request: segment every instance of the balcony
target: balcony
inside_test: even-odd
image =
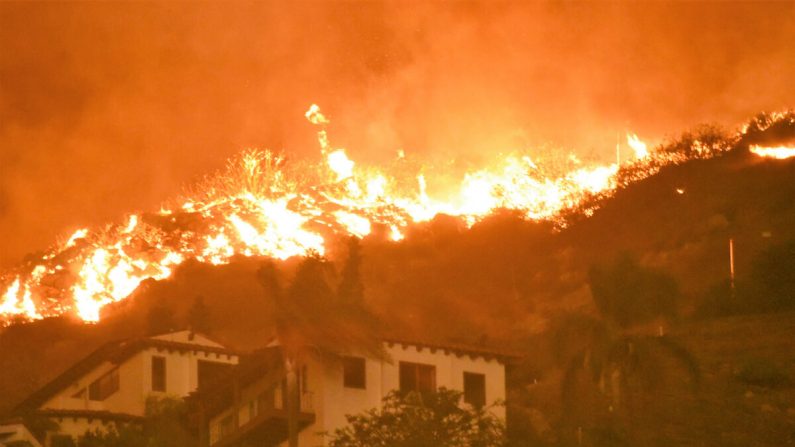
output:
[[[230,414],[209,431],[209,441],[211,447],[227,447],[243,445],[275,446],[288,439],[288,415],[282,387],[277,387],[264,392],[256,399],[239,406]],[[314,423],[313,396],[311,392],[301,392],[297,422],[299,431]]]

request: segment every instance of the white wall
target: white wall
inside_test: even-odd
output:
[[[321,375],[323,380],[314,383],[319,386],[315,394],[316,423],[300,433],[300,445],[314,446],[325,445],[324,438],[316,434],[322,432],[332,433],[336,429],[347,425],[346,415],[359,413],[374,408],[380,407],[382,399],[389,391],[399,389],[399,361],[433,365],[436,369],[436,386],[463,391],[463,373],[467,372],[484,374],[486,379],[486,405],[505,401],[505,369],[503,364],[494,359],[487,360],[481,356],[458,355],[452,352],[439,349],[418,348],[414,346],[385,346],[389,360],[379,360],[367,358],[365,363],[366,381],[366,389],[345,388],[343,381],[343,368],[341,362],[325,362],[313,361],[309,363],[309,377]],[[500,406],[490,409],[494,415],[504,420],[505,416],[505,408]]]
[[[487,405],[505,400],[505,369],[503,364],[494,359],[487,360],[479,356],[459,355],[450,351],[422,349],[412,346],[385,346],[389,360],[365,359],[366,388],[362,389],[344,387],[342,362],[338,360],[312,358],[307,361],[308,382],[307,391],[312,394],[313,405],[316,422],[299,433],[299,445],[314,447],[325,445],[325,438],[322,433],[331,433],[336,429],[347,425],[346,415],[359,413],[380,406],[382,399],[389,391],[399,389],[399,361],[427,364],[436,367],[436,386],[463,391],[463,376],[465,372],[485,374]],[[238,414],[238,427],[248,422],[248,402],[256,398],[266,387],[265,381],[261,380],[241,390],[241,399]],[[220,422],[236,410],[230,408],[210,419],[210,441],[217,442]],[[504,419],[505,411],[503,407],[492,408],[494,416]],[[280,446],[287,446],[286,440]]]
[[[119,374],[119,390],[103,401],[93,401],[88,398],[88,388],[91,383],[114,369],[117,366],[109,362],[105,362],[80,378],[50,399],[41,406],[42,409],[65,409],[105,411],[112,411],[136,415],[143,415],[145,397],[142,393],[142,383],[144,372],[143,367],[144,357],[143,353],[137,353],[118,366]],[[71,397],[80,390],[85,390],[81,399]]]
[[[184,397],[198,388],[198,364],[199,360],[231,364],[236,364],[238,360],[237,356],[224,354],[188,351],[186,352],[172,351],[155,348],[148,348],[143,354],[143,373],[141,393],[145,395]],[[151,372],[152,358],[156,356],[166,358],[166,392],[152,391],[152,376]]]
[[[150,395],[184,397],[198,387],[198,360],[204,360],[229,364],[237,364],[238,358],[234,355],[187,351],[179,351],[154,348],[148,348],[127,359],[119,367],[119,390],[102,401],[93,401],[88,399],[88,386],[96,379],[111,371],[116,366],[107,361],[74,382],[44,404],[41,408],[58,409],[102,410],[144,416],[146,398]],[[153,356],[166,357],[166,392],[152,392],[152,382],[151,365]],[[86,389],[85,397],[80,399],[70,397],[82,389]]]
[[[41,445],[35,437],[30,433],[25,425],[21,423],[12,423],[0,424],[0,434],[7,435],[10,433],[11,435],[0,442],[0,447],[4,446],[8,443],[11,443],[17,441],[25,441],[29,443],[34,447],[41,447]]]

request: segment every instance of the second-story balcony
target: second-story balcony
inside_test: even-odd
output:
[[[257,399],[244,403],[214,426],[210,426],[209,443],[211,447],[223,447],[243,445],[275,446],[287,439],[289,419],[283,387],[274,387],[260,394]],[[313,394],[309,392],[300,392],[299,409],[297,416],[297,425],[300,430],[316,421],[313,409]]]
[[[284,363],[279,348],[268,348],[237,367],[229,374],[203,389],[201,388],[188,399],[192,422],[196,428],[202,445],[210,447],[223,447],[255,445],[260,446],[275,446],[287,440],[290,415],[287,409]],[[306,372],[299,370],[298,381],[298,412],[294,416],[299,432],[315,422],[313,394],[306,389],[306,381],[301,379]]]

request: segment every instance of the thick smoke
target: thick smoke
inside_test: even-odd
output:
[[[511,150],[546,144],[577,150],[581,156],[610,157],[616,134],[630,130],[651,141],[696,123],[710,120],[733,125],[759,111],[791,107],[795,102],[794,4],[705,4],[457,3],[293,3],[287,1],[246,3],[1,4],[0,15],[0,264],[13,264],[29,252],[47,247],[56,235],[115,219],[129,211],[155,208],[183,185],[221,166],[224,160],[245,147],[283,149],[294,158],[317,157],[314,129],[301,116],[311,102],[320,104],[333,121],[329,131],[335,145],[346,146],[354,158],[380,163],[393,157],[398,149],[442,158],[454,153],[475,160]]]

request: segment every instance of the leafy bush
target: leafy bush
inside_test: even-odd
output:
[[[395,391],[388,394],[384,399],[382,409],[373,409],[358,415],[346,415],[348,425],[334,432],[329,443],[329,447],[492,447],[505,446],[504,423],[485,408],[478,409],[460,405],[462,396],[459,392],[442,388],[433,393],[411,393],[405,394]]]
[[[733,290],[729,281],[723,281],[710,288],[705,294],[699,307],[698,314],[703,317],[718,317],[722,316],[792,311],[795,307],[795,241],[786,241],[769,247],[754,258],[751,268],[751,273],[746,277],[738,279]]]
[[[77,447],[165,447],[194,445],[194,441],[184,426],[185,406],[182,399],[149,397],[146,402],[146,413],[142,424],[115,424],[105,430],[90,431],[77,438]]]
[[[751,279],[760,294],[760,303],[764,310],[775,311],[789,310],[795,308],[795,241],[789,241],[772,246],[759,255],[753,262]]]

